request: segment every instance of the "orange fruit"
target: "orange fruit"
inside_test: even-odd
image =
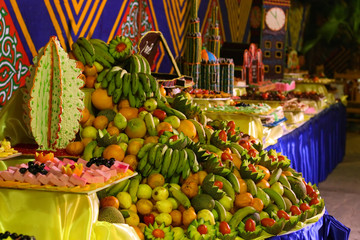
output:
[[[82,110],[81,115],[82,115],[80,120],[79,122],[80,124],[84,124],[89,118],[90,117],[90,113],[88,109],[86,107]]]
[[[141,215],[145,215],[151,213],[152,210],[154,206],[152,202],[150,200],[146,199],[139,199],[136,203],[137,210]]]
[[[167,122],[162,122],[160,123],[156,126],[157,133],[158,132],[160,132],[162,130],[172,132],[173,130],[173,128],[171,124]]]
[[[120,109],[119,108],[119,113],[121,113],[127,120],[128,121],[134,118],[137,118],[138,116],[138,110],[137,108],[129,107],[124,107]]]
[[[157,136],[149,136],[145,138],[144,144],[152,142],[150,143],[158,143],[159,137]]]
[[[269,180],[270,176],[270,172],[269,169],[261,165],[255,165],[255,167],[256,167],[261,170],[262,170],[262,171],[265,175],[266,176],[262,179]]]
[[[82,127],[85,128],[87,126],[92,126],[93,122],[95,118],[95,116],[91,114],[90,115],[88,119],[85,123],[82,124]]]
[[[207,172],[202,170],[197,173],[198,175],[198,184],[201,185],[202,185],[204,179],[207,175]]]
[[[97,70],[95,65],[92,66],[86,65],[84,67],[84,73],[88,76],[96,76],[97,74]]]
[[[98,116],[94,119],[93,126],[97,129],[101,129],[101,130],[105,129],[108,124],[108,118],[106,116],[102,115],[99,116]]]
[[[247,191],[247,185],[245,181],[246,180],[240,179],[242,178],[238,178],[240,186],[240,194],[248,192]]]
[[[261,212],[263,210],[264,206],[263,201],[259,198],[253,198],[253,201],[251,205],[253,207],[259,212]]]
[[[83,152],[84,148],[84,147],[83,143],[79,141],[74,141],[76,142],[70,142],[66,147],[66,152],[71,155],[79,155]]]
[[[129,120],[126,127],[125,132],[128,136],[130,138],[143,138],[145,135],[147,131],[146,125],[144,121],[140,118],[134,118],[130,120]]]
[[[89,137],[85,137],[87,138],[83,138],[81,141],[81,143],[82,143],[84,147],[89,143],[92,141],[93,141],[93,139]]]
[[[142,148],[143,144],[142,142],[135,140],[128,142],[127,154],[136,155],[137,155],[140,149]]]
[[[113,126],[111,126],[109,127],[110,124],[108,124],[107,131],[111,136],[115,135],[119,135],[120,131],[117,127]]]
[[[83,63],[80,61],[76,61],[76,67],[78,68],[82,71],[84,71],[85,67]],[[71,53],[72,55],[72,52]],[[69,54],[70,56],[70,53]]]
[[[153,190],[155,187],[162,186],[165,184],[165,180],[164,176],[159,173],[155,173],[151,174],[148,178],[147,183]]]
[[[182,213],[178,210],[174,210],[170,212],[170,214],[172,218],[172,223],[171,225],[175,227],[180,226],[181,226],[182,222]]]
[[[90,76],[88,75],[85,80],[85,87],[88,88],[94,88],[97,77],[96,75],[94,76]]]
[[[239,158],[237,154],[231,154],[231,155],[233,158],[232,162],[233,162],[237,169],[241,169],[240,168],[242,162],[240,158]]]
[[[253,200],[253,196],[249,193],[243,193],[236,195],[235,199],[234,204],[236,207],[241,208],[252,205]]]
[[[136,168],[138,164],[137,157],[134,155],[126,155],[123,160],[123,162],[129,164],[132,169],[136,169]]]
[[[84,83],[82,87],[81,85],[82,88],[85,84],[86,80],[86,76],[83,74],[81,74],[77,77],[82,80],[83,80]]]
[[[124,151],[119,145],[113,144],[108,146],[107,146],[103,152],[103,156],[105,159],[109,159],[113,158],[118,161],[122,161],[123,160],[125,155]]]
[[[292,172],[291,172],[287,170],[285,171],[283,171],[282,174],[284,174],[286,176],[293,176]]]
[[[195,211],[193,207],[188,208],[187,210],[183,211],[182,216],[182,220],[183,224],[185,227],[189,226],[192,221],[196,219],[197,216]]]
[[[113,127],[111,126],[115,126],[114,121],[110,121],[108,125],[108,128]]]
[[[120,110],[122,108],[126,107],[130,107],[130,104],[128,99],[124,99],[120,100],[120,101],[118,105],[118,110]]]
[[[270,188],[270,185],[268,181],[264,179],[260,180],[257,184],[256,182],[256,186],[257,186],[263,189],[264,188]]]
[[[160,88],[160,92],[162,96],[166,97],[166,91],[163,85],[161,85]]]
[[[95,108],[99,110],[112,109],[113,109],[113,100],[111,96],[108,96],[107,91],[106,89],[98,88],[92,93],[91,97],[91,101]]]
[[[145,240],[145,238],[144,234],[138,226],[132,226],[140,239],[143,240]]]
[[[182,132],[191,139],[194,139],[196,136],[197,132],[194,124],[190,121],[186,119],[180,121],[180,125],[177,129],[178,132]]]
[[[109,196],[102,198],[100,201],[100,206],[101,208],[110,206],[114,207],[118,209],[119,207],[119,200],[114,196]]]

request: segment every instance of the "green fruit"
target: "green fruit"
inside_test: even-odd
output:
[[[113,121],[116,115],[116,112],[114,110],[110,109],[104,109],[106,110],[102,110],[96,115],[99,116],[106,116],[109,122]]]
[[[81,132],[81,138],[90,138],[94,140],[98,137],[97,136],[98,131],[95,127],[91,126],[86,126]]]
[[[147,99],[144,104],[145,109],[150,112],[155,110],[157,107],[157,101],[153,98],[149,98],[151,99]]]
[[[218,201],[223,205],[226,210],[226,211],[230,211],[230,209],[234,206],[234,202],[232,198],[231,200],[231,197],[230,197],[226,195],[224,196],[220,199]]]
[[[157,224],[161,224],[163,223],[166,225],[164,226],[169,226],[172,222],[172,218],[170,214],[168,213],[162,213],[158,214],[155,218],[155,220]]]
[[[139,184],[138,190],[137,193],[137,198],[140,199],[150,199],[152,195],[152,188],[147,184]]]
[[[128,143],[129,141],[129,137],[124,133],[120,133],[118,136],[120,142],[123,143]]]
[[[124,208],[126,209],[130,208],[131,204],[132,204],[132,200],[131,195],[127,192],[120,192],[115,196],[118,198],[119,202],[119,206],[120,208]]]
[[[167,199],[163,200],[160,200],[156,202],[155,207],[160,213],[169,213],[173,210],[172,206],[173,208],[172,202]]]
[[[131,54],[132,47],[132,43],[130,39],[124,36],[117,36],[109,42],[109,52],[114,58],[115,59],[119,61],[122,61],[128,58]]]
[[[121,113],[117,113],[114,118],[114,124],[118,129],[123,130],[127,127],[127,120]]]
[[[162,121],[170,123],[171,124],[173,128],[177,129],[180,125],[180,120],[177,116],[171,115],[173,116],[169,116],[167,117]]]
[[[207,209],[211,211],[214,207],[215,206],[215,202],[213,198],[210,195],[206,194],[199,194],[197,195],[191,199],[191,206],[193,206],[196,212],[197,212],[203,209]]]
[[[197,218],[198,220],[202,218],[205,220],[203,221],[209,221],[213,226],[215,223],[215,219],[213,214],[210,210],[206,209],[203,209],[198,212],[197,213]]]
[[[156,187],[152,190],[152,198],[156,201],[164,200],[168,198],[169,194],[169,192],[167,188],[160,186]]]
[[[110,206],[107,207],[104,207],[99,210],[98,220],[101,221],[105,221],[111,223],[126,223],[122,214],[117,208]]]
[[[284,191],[283,185],[279,182],[275,182],[270,188],[277,192],[281,195],[283,195]]]

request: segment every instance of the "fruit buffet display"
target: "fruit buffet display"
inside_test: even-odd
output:
[[[259,141],[241,132],[241,126],[235,126],[234,122],[207,119],[203,111],[184,94],[179,94],[169,103],[163,94],[145,58],[131,51],[131,42],[126,37],[118,36],[108,43],[98,39],[79,38],[73,45],[68,59],[55,38],[51,38],[50,43],[40,51],[31,70],[32,75],[28,80],[24,98],[27,115],[25,119],[39,148],[34,160],[0,172],[0,186],[16,187],[23,186],[34,188],[53,186],[57,190],[94,186],[95,190],[122,174],[137,171],[137,175],[119,182],[97,192],[100,203],[98,220],[113,223],[126,223],[134,228],[141,239],[261,239],[299,229],[315,219],[324,211],[324,201],[315,185],[306,182],[301,174],[289,166],[292,161],[279,152],[263,149]],[[41,153],[42,150],[50,151],[65,148],[71,159]],[[42,86],[48,86],[47,91],[40,91],[40,85],[50,75],[50,81]],[[86,88],[76,91],[81,84],[75,79],[82,79]],[[39,114],[46,108],[45,114]],[[74,121],[79,122],[75,128]]]

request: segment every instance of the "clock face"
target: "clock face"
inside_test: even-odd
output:
[[[269,9],[266,13],[265,17],[265,21],[268,28],[273,31],[278,31],[278,30],[282,29],[285,24],[286,18],[285,13],[282,8],[277,7],[276,7]]]
[[[250,18],[250,24],[252,28],[259,28],[261,23],[261,10],[259,6],[255,6],[251,9]]]

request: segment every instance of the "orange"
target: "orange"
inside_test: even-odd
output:
[[[100,129],[103,130],[108,124],[108,118],[106,116],[102,115],[98,116],[94,119],[93,125],[96,129]]]
[[[82,143],[84,147],[89,143],[92,141],[93,141],[93,139],[89,137],[85,137],[87,138],[83,138],[81,141],[81,143]]]
[[[82,88],[85,84],[86,80],[86,76],[83,74],[81,74],[77,77],[82,80],[83,80],[84,83],[82,87],[81,85]]]
[[[119,135],[120,131],[117,127],[113,126],[108,126],[111,124],[108,124],[107,131],[111,136],[117,135],[115,136]]]
[[[84,67],[84,72],[86,76],[96,76],[97,74],[97,70],[95,65],[92,66],[86,65]]]
[[[251,205],[253,207],[259,212],[261,212],[263,210],[264,206],[263,201],[259,198],[253,198],[253,201]]]
[[[270,172],[269,169],[261,165],[255,165],[255,167],[256,167],[261,170],[262,170],[262,171],[265,175],[266,176],[262,179],[269,180],[270,176]]]
[[[126,107],[130,107],[130,104],[128,99],[123,99],[122,101],[121,99],[118,105],[118,110],[120,110],[122,108]]]
[[[207,175],[207,172],[202,170],[203,171],[200,171],[196,174],[198,174],[198,184],[201,185],[202,185],[204,179]]]
[[[249,193],[243,193],[236,195],[235,199],[234,204],[236,207],[241,208],[252,205],[253,200],[253,196]]]
[[[90,76],[88,75],[85,80],[85,87],[88,88],[94,88],[97,77],[98,76]]]
[[[161,95],[165,97],[166,97],[166,91],[163,85],[161,85],[160,90]]]
[[[285,171],[283,171],[282,174],[284,174],[286,176],[293,176],[292,172],[291,172],[287,170]]]
[[[240,179],[242,178],[238,178],[240,186],[240,194],[248,192],[247,191],[247,185],[245,181],[246,180]]]
[[[178,210],[174,210],[170,212],[170,214],[172,218],[172,223],[171,225],[175,227],[181,226],[182,222],[182,213]]]
[[[85,68],[83,63],[81,61],[77,61],[76,63],[76,67],[80,69],[82,71],[84,71]]]
[[[137,226],[132,226],[140,239],[143,240],[145,240],[145,237],[143,233],[139,227]]]
[[[256,182],[256,186],[257,186],[263,189],[264,188],[270,188],[270,185],[268,181],[264,179],[260,180],[257,184]]]
[[[138,116],[138,110],[137,108],[129,107],[124,107],[120,109],[119,108],[119,113],[121,113],[127,120],[128,121],[134,118],[137,118]]]
[[[155,173],[151,174],[148,178],[147,183],[153,190],[155,187],[162,186],[165,184],[165,180],[164,176],[159,173]]]
[[[101,110],[109,109],[113,109],[113,100],[111,96],[108,96],[107,91],[106,89],[98,88],[92,93],[91,98],[92,103],[96,109]]]
[[[180,121],[180,125],[177,129],[178,132],[182,132],[191,139],[194,139],[196,136],[197,132],[194,124],[190,121],[186,119]]]
[[[136,155],[137,155],[140,149],[142,148],[143,144],[142,142],[135,140],[128,142],[127,154]]]
[[[242,162],[238,155],[236,154],[231,154],[231,155],[233,158],[232,162],[233,162],[237,169],[241,169],[240,168]]]
[[[172,132],[173,130],[173,128],[171,124],[167,122],[162,122],[160,123],[156,126],[157,133],[158,132],[160,132],[162,130]]]
[[[108,125],[108,128],[113,127],[111,126],[115,126],[114,121],[110,121]]]
[[[185,227],[189,226],[192,221],[196,219],[197,216],[195,211],[193,207],[190,207],[190,208],[184,211],[183,210],[182,216],[182,220],[183,224]]]
[[[144,121],[140,118],[134,118],[130,120],[129,120],[125,129],[125,133],[127,134],[129,138],[143,138],[145,135],[147,131],[146,125]]]
[[[84,124],[89,118],[90,117],[90,113],[88,109],[86,107],[82,110],[81,115],[82,115],[80,120],[79,122],[80,124]]]
[[[125,155],[124,151],[119,145],[113,144],[106,147],[103,153],[103,157],[106,159],[110,159],[113,158],[118,161],[122,161],[124,159],[124,155]]]
[[[102,198],[100,201],[100,206],[101,208],[110,206],[114,207],[118,209],[119,207],[119,200],[114,196],[109,196]]]
[[[84,148],[84,147],[83,143],[79,141],[74,141],[76,142],[70,142],[66,147],[66,152],[71,155],[79,155],[83,152]]]
[[[135,170],[138,164],[137,157],[134,155],[126,155],[123,160],[123,162],[129,164],[131,168]]]
[[[154,207],[152,202],[150,200],[146,199],[139,199],[136,203],[137,211],[142,215],[150,214],[153,208]]]
[[[159,137],[157,136],[149,136],[145,138],[144,144],[152,142],[150,143],[158,143],[158,141]]]
[[[95,116],[91,114],[90,115],[88,119],[85,123],[82,124],[82,127],[85,128],[87,126],[92,126],[93,122],[95,118]]]

